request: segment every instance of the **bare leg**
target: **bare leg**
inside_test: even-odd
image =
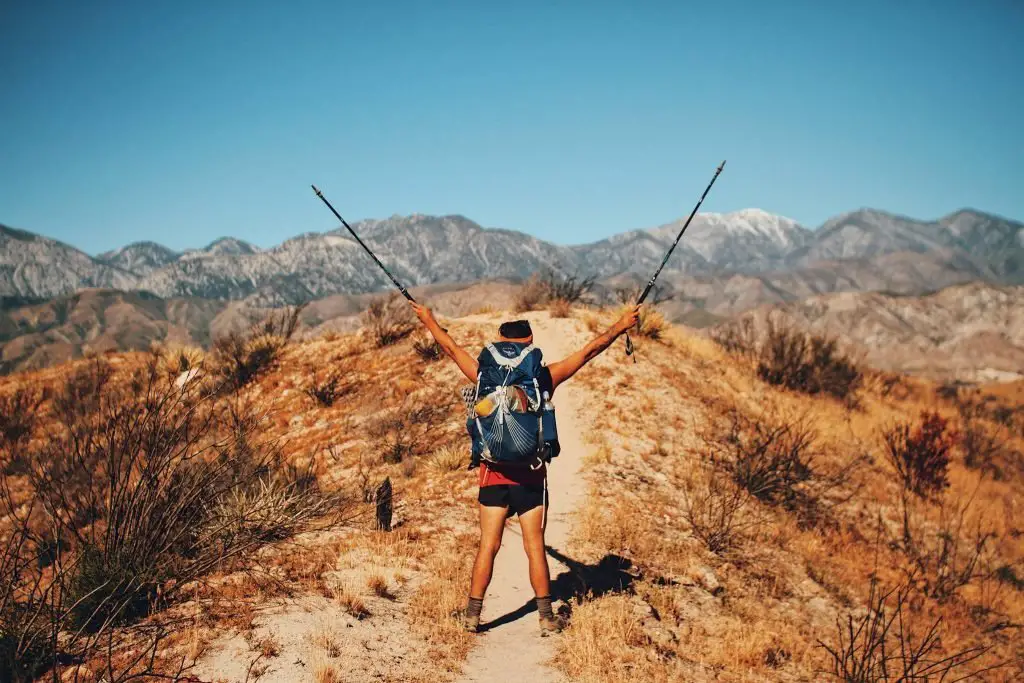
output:
[[[543,524],[543,506],[538,506],[524,513],[519,516],[524,548],[528,557],[530,579],[536,597],[546,597],[550,595],[550,577],[545,548]]]
[[[480,505],[480,527],[481,531],[480,542],[473,570],[470,591],[470,597],[479,599],[483,598],[492,577],[494,558],[500,549],[505,521],[507,516],[508,508]]]

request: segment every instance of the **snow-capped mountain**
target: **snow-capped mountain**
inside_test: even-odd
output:
[[[761,272],[781,265],[788,254],[807,243],[814,234],[791,219],[758,209],[746,209],[726,214],[714,213],[699,214],[694,217],[683,238],[687,246],[717,268],[745,272]],[[680,220],[652,230],[652,234],[669,243],[674,240],[685,220]]]

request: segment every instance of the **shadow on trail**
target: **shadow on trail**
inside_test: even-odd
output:
[[[608,554],[595,564],[586,564],[569,557],[552,547],[546,546],[547,555],[569,568],[551,580],[551,593],[553,601],[563,601],[563,606],[559,611],[571,611],[570,598],[596,598],[611,593],[634,594],[633,583],[642,578],[630,560],[614,554]],[[481,633],[515,621],[535,611],[536,607],[534,600],[530,599],[522,606],[479,627]]]

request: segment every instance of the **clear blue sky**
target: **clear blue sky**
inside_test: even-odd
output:
[[[72,2],[0,0],[0,222],[55,237],[93,253],[147,238],[181,250],[230,234],[267,247],[299,232],[331,230],[338,224],[308,187],[315,182],[348,220],[412,213],[460,213],[486,226],[519,229],[559,243],[588,242],[626,229],[654,226],[687,215],[721,159],[729,162],[702,210],[726,211],[755,206],[814,226],[840,212],[867,205],[930,220],[964,205],[1024,220],[1024,2],[1013,0],[622,2],[255,2],[210,1]]]

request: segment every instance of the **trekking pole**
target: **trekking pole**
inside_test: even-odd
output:
[[[315,193],[326,205],[348,230],[356,240],[371,257],[399,290],[410,302],[416,302],[408,292],[387,269],[371,250],[367,247],[355,232],[338,212],[334,208],[315,185],[311,185]]]
[[[679,242],[682,236],[707,195],[718,176],[724,168],[726,162],[723,160],[686,221],[682,227],[670,248],[669,248],[662,261],[638,299],[636,305],[642,304],[652,289],[657,278],[669,259],[673,251]],[[634,348],[627,330],[625,340],[626,354],[632,356],[635,364],[637,359],[633,356]]]

